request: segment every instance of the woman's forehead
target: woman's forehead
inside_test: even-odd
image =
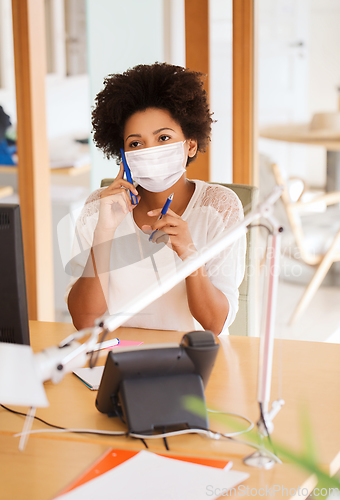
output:
[[[148,108],[144,110],[136,112],[127,119],[124,129],[124,136],[126,137],[132,134],[152,134],[157,133],[162,130],[170,129],[176,132],[182,132],[181,127],[177,121],[175,121],[169,111],[157,108]]]

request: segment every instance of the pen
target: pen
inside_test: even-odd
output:
[[[161,211],[161,213],[157,220],[157,221],[161,219],[166,214],[171,203],[173,199],[174,193],[172,193],[167,199]],[[149,241],[151,241],[153,236],[158,230],[156,229],[157,230],[153,231],[149,238]]]
[[[121,155],[124,169],[126,176],[127,181],[132,184],[134,184],[133,183],[129,166],[128,166],[123,148],[120,148]],[[138,204],[137,196],[130,191],[131,200],[134,206]]]

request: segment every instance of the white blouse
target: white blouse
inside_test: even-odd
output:
[[[124,306],[135,296],[145,293],[149,287],[157,286],[170,271],[176,272],[176,268],[182,261],[173,250],[166,245],[149,242],[149,236],[139,229],[134,221],[133,212],[127,214],[115,232],[111,248],[109,279],[108,308],[107,314],[124,314]],[[199,250],[214,238],[243,218],[242,204],[236,194],[231,190],[220,185],[212,185],[199,180],[194,180],[195,190],[181,218],[186,221],[195,247]],[[152,329],[187,331],[202,329],[201,325],[191,315],[188,304],[185,281],[183,281],[125,322],[124,326]],[[246,239],[244,235],[204,266],[213,285],[224,293],[229,303],[229,313],[221,333],[228,333],[228,326],[234,321],[238,308],[238,288],[244,276],[245,264]],[[76,224],[76,237],[73,247],[71,267],[72,277],[66,291],[65,301],[72,286],[82,274],[92,245],[94,231],[98,220],[100,194],[101,188],[90,194]]]

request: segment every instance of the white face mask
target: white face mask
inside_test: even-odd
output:
[[[186,155],[184,148],[185,141],[182,141],[165,145],[141,149],[134,151],[129,151],[125,153],[126,159],[133,178],[135,182],[148,191],[153,192],[161,192],[167,190],[176,183],[185,171]]]

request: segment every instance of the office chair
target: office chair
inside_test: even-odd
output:
[[[256,293],[256,264],[255,260],[256,250],[256,229],[250,229],[247,234],[246,270],[244,278],[239,288],[239,310],[233,323],[229,328],[229,334],[243,336],[257,336],[256,319],[256,303],[255,299]],[[253,186],[237,184],[220,184],[234,191],[240,199],[244,210],[245,215],[256,206],[258,199],[258,188]],[[106,178],[101,181],[101,187],[106,187],[110,185],[114,179]]]
[[[245,268],[245,276],[239,288],[239,310],[233,323],[229,327],[229,334],[241,336],[258,336],[256,313],[256,289],[257,271],[256,256],[257,230],[254,228],[247,231],[247,246]],[[258,201],[258,188],[250,185],[234,184],[220,184],[234,191],[241,201],[245,215],[255,207]]]
[[[331,192],[313,196],[313,192],[307,193],[303,188],[296,202],[292,200],[291,192],[296,178],[286,181],[282,174],[278,165],[271,162],[268,158],[262,157],[260,169],[260,195],[265,197],[275,184],[282,185],[284,189],[281,199],[276,205],[276,216],[283,225],[285,229],[282,240],[282,252],[283,256],[281,268],[281,275],[283,270],[285,275],[289,275],[289,264],[286,259],[299,261],[314,269],[316,269],[289,321],[290,326],[301,316],[308,306],[333,263],[340,261],[340,220],[339,213],[340,192]],[[302,274],[302,266],[299,270]]]

